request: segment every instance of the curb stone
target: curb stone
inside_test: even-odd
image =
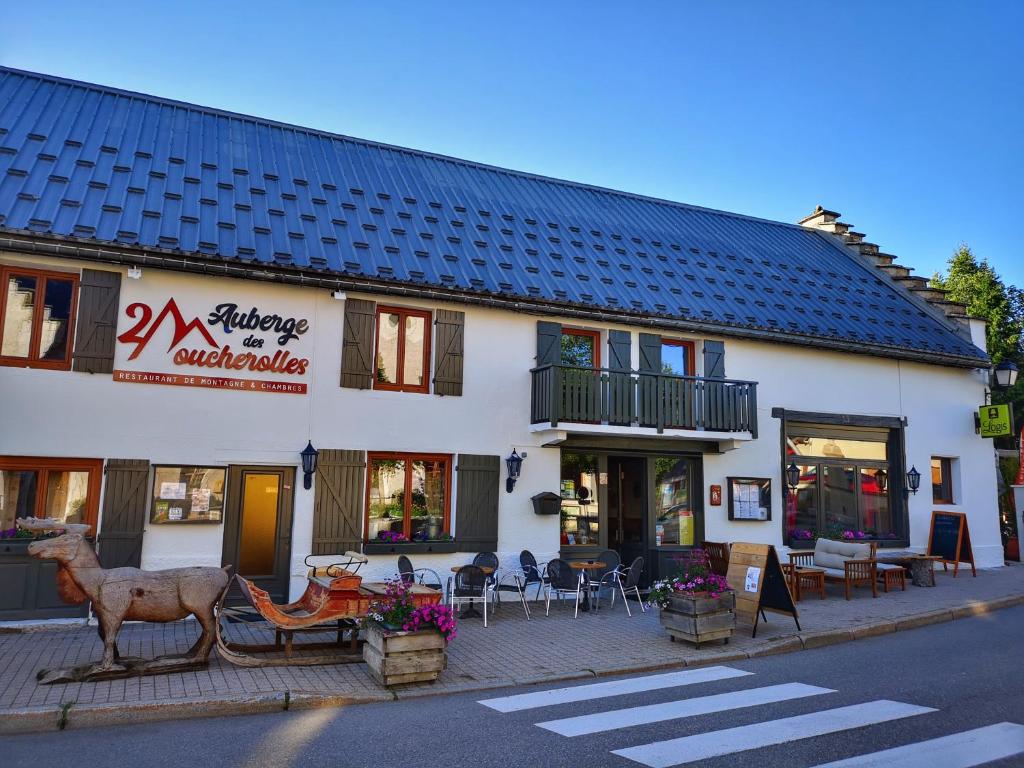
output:
[[[882,621],[846,629],[803,632],[786,637],[773,639],[748,651],[720,649],[695,659],[676,659],[662,663],[609,667],[519,678],[499,678],[450,684],[442,688],[427,687],[365,692],[348,695],[327,695],[316,693],[290,692],[289,710],[301,710],[383,702],[501,688],[517,685],[545,684],[591,678],[711,665],[817,648],[986,614],[997,610],[1024,605],[1024,593],[910,615],[896,621]],[[204,717],[268,713],[284,711],[284,692],[272,694],[204,699],[186,699],[147,704],[76,706],[69,710],[67,728],[76,729]],[[59,707],[0,710],[0,735],[58,731]]]

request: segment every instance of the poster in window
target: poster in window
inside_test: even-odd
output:
[[[771,480],[767,478],[728,477],[728,520],[771,521]]]
[[[154,470],[153,497],[150,520],[153,524],[222,523],[223,516],[226,469],[222,467],[180,466],[156,466]]]

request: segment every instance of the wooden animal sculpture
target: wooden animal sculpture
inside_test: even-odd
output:
[[[231,580],[228,568],[206,567],[190,567],[151,571],[130,567],[103,569],[92,548],[85,540],[83,532],[78,531],[32,542],[27,551],[32,557],[55,560],[59,563],[58,582],[62,598],[70,602],[92,601],[104,647],[103,659],[98,664],[73,671],[72,679],[103,679],[131,675],[170,671],[168,664],[155,664],[158,660],[120,659],[116,643],[121,624],[126,620],[157,622],[172,622],[194,614],[202,628],[201,636],[183,657],[175,657],[174,671],[181,669],[183,661],[189,668],[206,665],[215,637],[215,606]],[[66,527],[54,521],[32,521],[22,527],[34,530],[62,530]]]

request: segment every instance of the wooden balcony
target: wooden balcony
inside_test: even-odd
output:
[[[623,370],[581,368],[558,364],[541,366],[531,370],[532,384],[531,424],[558,428],[561,423],[570,423],[655,429],[658,435],[668,430],[683,430],[688,432],[749,433],[752,440],[757,438],[756,382],[646,373]]]

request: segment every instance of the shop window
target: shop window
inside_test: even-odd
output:
[[[0,269],[0,364],[4,365],[69,370],[71,363],[73,320],[77,295],[77,276],[10,267]]]
[[[93,526],[89,534],[94,535],[96,528],[102,461],[90,459],[47,459],[28,457],[0,457],[0,529],[8,530],[15,527],[15,519],[28,517],[53,518],[66,523],[83,523]]]
[[[154,466],[152,498],[153,502],[150,519],[151,523],[219,523],[223,521],[224,495],[226,472],[225,467],[180,466]]]
[[[561,338],[561,364],[568,366],[592,369],[600,368],[601,363],[600,354],[600,332],[591,330],[563,328]]]
[[[795,464],[800,472],[796,489],[786,489],[784,504],[786,511],[786,535],[790,546],[810,546],[816,537],[869,539],[896,542],[906,540],[906,510],[893,495],[889,486],[890,467],[889,456],[893,435],[890,430],[830,432],[824,425],[814,429],[801,425],[788,429],[785,465]]]
[[[598,488],[599,476],[598,457],[593,454],[563,452],[561,456],[561,472],[560,493],[561,497],[560,536],[562,546],[585,545],[599,545],[600,506]]]
[[[943,457],[931,457],[932,488],[933,503],[950,505],[955,503],[952,484],[952,459]]]
[[[681,376],[695,376],[695,348],[693,342],[667,338],[661,338],[661,357],[662,373]]]
[[[366,531],[367,540],[374,541],[380,539],[422,541],[436,540],[449,534],[450,482],[451,456],[396,453],[369,453],[368,460]]]
[[[379,389],[427,393],[429,389],[430,346],[430,333],[431,315],[428,311],[379,306],[377,310],[377,323],[374,388]]]
[[[656,496],[655,543],[657,547],[686,546],[694,546],[696,539],[696,513],[693,506],[692,469],[692,460],[678,457],[656,457],[655,462],[655,492]]]

